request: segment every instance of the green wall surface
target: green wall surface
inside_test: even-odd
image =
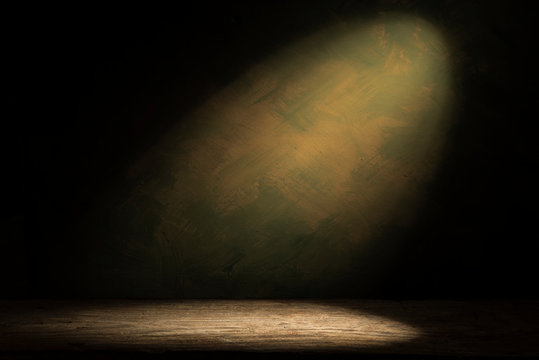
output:
[[[106,224],[86,223],[89,244],[97,240],[97,246],[85,249],[96,289],[108,284],[113,292],[194,297],[221,297],[230,294],[242,297],[302,296],[341,295],[370,287],[393,256],[390,242],[400,241],[395,235],[414,224],[416,212],[424,200],[426,188],[434,176],[450,122],[451,68],[447,46],[437,28],[419,17],[387,13],[370,20],[342,21],[297,40],[253,66],[190,113],[130,168],[115,193],[108,195],[98,218]],[[347,289],[346,279],[359,276],[358,289]]]
[[[47,4],[37,8],[10,3],[6,11],[7,86],[10,111],[1,130],[3,191],[0,219],[1,297],[285,298],[300,297],[442,298],[537,297],[538,247],[536,232],[538,196],[536,122],[531,110],[536,102],[535,16],[525,1],[394,0],[184,1],[168,9],[144,5],[93,7],[73,4],[69,10]]]

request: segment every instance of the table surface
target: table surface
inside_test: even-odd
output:
[[[0,302],[0,355],[43,352],[82,353],[100,352],[160,354],[212,352],[302,354],[310,353],[394,356],[527,357],[539,356],[539,301],[386,301],[364,300],[20,300]]]

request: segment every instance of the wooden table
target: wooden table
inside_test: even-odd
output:
[[[25,300],[0,302],[0,358],[66,357],[102,358],[119,357],[175,357],[179,354],[192,357],[234,355],[238,357],[306,357],[401,358],[476,357],[528,357],[539,356],[539,301],[385,301],[363,300],[160,300]]]

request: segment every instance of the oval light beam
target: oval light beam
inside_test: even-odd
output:
[[[171,293],[193,297],[220,296],[279,296],[316,295],[336,279],[346,277],[362,249],[387,225],[413,226],[415,211],[426,197],[426,187],[434,177],[450,121],[451,71],[447,47],[441,34],[424,19],[401,15],[386,15],[357,24],[344,23],[327,28],[290,45],[251,68],[188,115],[131,168],[127,181],[139,183],[120,206],[113,209],[121,251],[126,261],[117,265],[122,273],[151,289],[169,288]]]

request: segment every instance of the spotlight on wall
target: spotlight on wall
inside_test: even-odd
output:
[[[190,296],[214,296],[231,287],[239,291],[238,296],[264,296],[309,287],[315,282],[320,287],[346,275],[358,260],[357,254],[385,228],[413,224],[416,209],[421,205],[442,153],[450,119],[451,91],[451,70],[447,45],[435,27],[423,19],[406,15],[383,15],[368,21],[343,21],[290,44],[252,67],[188,115],[131,169],[128,182],[140,184],[115,211],[117,236],[125,246],[121,253],[139,261],[134,275],[138,284],[146,279],[153,284],[156,278]]]

